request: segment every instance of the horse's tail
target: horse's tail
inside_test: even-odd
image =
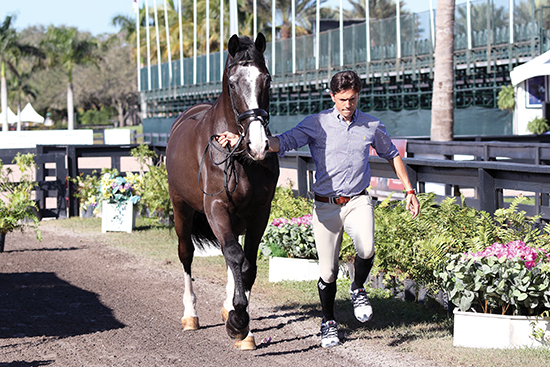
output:
[[[193,220],[193,224],[191,233],[191,237],[196,248],[203,249],[210,247],[221,248],[221,244],[214,234],[206,216],[205,213],[195,212]]]

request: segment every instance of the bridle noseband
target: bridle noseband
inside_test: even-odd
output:
[[[259,120],[267,134],[269,121],[269,113],[263,109],[257,108],[247,110],[240,114],[237,114],[234,104],[230,88],[228,87],[228,92],[231,102],[231,106],[234,113],[239,133],[239,138],[237,144],[232,148],[227,151],[217,146],[214,142],[220,135],[215,135],[211,136],[203,154],[200,164],[198,174],[198,181],[199,187],[204,194],[210,196],[215,196],[225,191],[231,194],[236,191],[238,184],[238,177],[235,166],[235,156],[245,151],[245,148],[238,150],[248,131],[251,121]],[[211,162],[215,165],[219,165],[224,164],[224,187],[218,192],[213,194],[205,192],[202,187],[200,180],[202,170],[208,150]],[[232,62],[226,67],[226,71],[234,66],[241,65],[246,65],[255,62],[252,60],[242,60]],[[218,162],[213,159],[211,148],[215,148],[219,152],[225,154],[225,158]],[[232,176],[235,176],[235,185],[232,191],[228,189],[229,182]],[[250,120],[246,127],[243,126],[243,121]]]

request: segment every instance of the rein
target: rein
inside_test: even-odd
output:
[[[239,132],[239,139],[234,148],[227,151],[219,147],[214,142],[220,135],[212,135],[207,145],[204,150],[201,160],[198,172],[198,185],[203,194],[210,196],[215,196],[225,191],[230,194],[236,191],[238,184],[238,175],[236,174],[235,157],[239,154],[245,151],[245,148],[238,150],[248,131],[250,123],[244,128],[242,122],[248,119],[257,120],[261,122],[262,126],[266,129],[269,123],[269,113],[261,108],[250,109],[238,115],[235,109],[231,92],[228,87],[227,91],[229,95],[232,107]],[[224,185],[222,189],[215,193],[207,193],[203,188],[201,184],[201,172],[203,168],[207,154],[214,165],[218,166],[224,164]],[[252,60],[240,60],[228,64],[226,70],[238,65],[246,65],[255,62]],[[212,155],[212,148],[225,155],[225,158],[218,162],[215,161]],[[233,190],[229,190],[229,183],[233,175],[235,178],[235,186]]]

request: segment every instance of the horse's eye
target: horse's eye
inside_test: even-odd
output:
[[[235,85],[232,83],[230,83],[229,86],[231,89],[235,89]]]

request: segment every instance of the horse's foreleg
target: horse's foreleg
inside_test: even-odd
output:
[[[247,311],[248,303],[247,293],[243,285],[241,273],[244,260],[244,254],[240,245],[233,236],[233,239],[226,242],[223,249],[224,255],[228,269],[228,284],[227,288],[228,294],[228,299],[232,300],[231,304],[226,301],[228,314],[226,322],[226,329],[230,337],[239,340],[245,339],[249,331],[249,316]],[[230,294],[232,288],[232,294]]]
[[[229,311],[233,310],[233,300],[235,289],[235,284],[233,274],[229,267],[227,270],[228,278],[227,276],[226,294],[226,298],[223,304],[222,311],[222,319],[225,323],[229,316]],[[235,349],[244,350],[252,350],[256,349],[256,345],[255,341],[254,336],[249,329],[248,335],[243,340],[239,340],[235,341]],[[250,305],[250,291],[245,291],[248,302]],[[247,306],[247,311],[249,314],[249,310]]]

